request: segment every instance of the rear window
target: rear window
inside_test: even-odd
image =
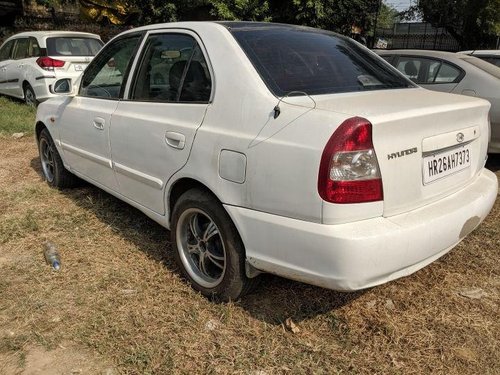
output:
[[[266,28],[232,29],[232,33],[247,55],[271,91],[278,96],[284,96],[296,91],[312,95],[385,89],[415,87],[412,83],[396,72],[386,63],[348,38],[333,33],[304,28],[294,27],[288,28],[270,27]]]
[[[47,54],[50,56],[94,56],[101,48],[103,44],[100,40],[92,38],[72,37],[53,37],[47,39]]]

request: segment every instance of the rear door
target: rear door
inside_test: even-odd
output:
[[[186,163],[197,129],[201,125],[211,97],[212,80],[208,60],[197,35],[186,30],[163,31],[159,32],[150,32],[147,36],[135,69],[135,73],[127,90],[129,99],[120,102],[112,118],[110,137],[114,167],[119,185],[119,193],[160,214],[165,214],[164,188],[169,178]]]
[[[124,83],[141,37],[140,33],[120,38],[110,43],[89,66],[83,77],[79,94],[75,97],[70,99],[67,105],[63,110],[59,120],[60,126],[60,138],[65,160],[72,169],[103,186],[116,191],[117,185],[112,166],[109,139],[111,116],[116,109],[123,92]]]

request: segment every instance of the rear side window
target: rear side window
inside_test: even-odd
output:
[[[28,57],[29,38],[20,38],[22,39],[18,39],[16,44],[14,48],[14,59],[23,59]]]
[[[406,76],[406,77],[419,84],[434,84],[453,83],[458,81],[463,74],[462,70],[441,60],[424,57],[410,56],[400,56],[397,63],[396,68]]]
[[[100,40],[92,38],[76,37],[53,37],[51,38],[47,38],[46,45],[47,43],[47,52],[48,56],[94,56],[101,49],[103,44]]]
[[[166,34],[154,35],[148,38],[132,91],[131,99],[143,101],[178,102],[209,102],[211,90],[211,80],[206,61],[196,41],[190,35],[170,33]]]
[[[33,37],[30,37],[30,41],[28,49],[28,57],[40,57],[41,53],[40,54],[41,51],[37,39]]]
[[[6,43],[1,47],[0,52],[0,61],[6,60],[10,58],[11,54],[11,51],[15,41],[14,40],[10,40],[10,41]]]
[[[243,29],[235,29],[231,31],[271,91],[278,96],[284,96],[296,90],[310,95],[397,88],[413,87],[412,83],[396,73],[382,61],[348,38],[332,33],[305,28],[271,27],[267,28]]]
[[[435,78],[434,83],[454,83],[461,74],[461,71],[457,68],[451,65],[444,63],[442,63],[438,72]]]

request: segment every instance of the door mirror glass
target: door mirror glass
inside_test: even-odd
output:
[[[60,79],[56,81],[53,85],[50,85],[50,92],[54,94],[61,95],[68,95],[72,94],[72,80],[68,78],[63,78],[65,79]]]

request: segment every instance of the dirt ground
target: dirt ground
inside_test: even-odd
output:
[[[0,137],[0,374],[169,374],[173,373],[208,374],[401,374],[500,374],[500,368],[500,266],[500,199],[484,223],[449,254],[414,275],[363,292],[344,294],[265,275],[259,289],[244,299],[230,304],[213,304],[196,293],[179,277],[170,249],[168,232],[136,210],[94,187],[87,185],[68,191],[51,190],[41,178],[35,143],[31,136],[16,140],[9,136]],[[62,258],[62,271],[54,272],[44,262],[42,245],[47,239],[56,243]],[[500,158],[495,157],[487,165],[500,176]],[[292,331],[286,321],[289,317],[297,328]]]

